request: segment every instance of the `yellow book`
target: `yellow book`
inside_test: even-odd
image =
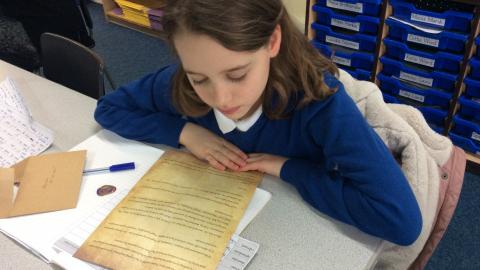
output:
[[[145,14],[148,16],[147,12],[148,12],[149,9],[160,8],[164,7],[166,3],[162,0],[115,0],[119,6],[123,9],[125,8],[129,8]]]

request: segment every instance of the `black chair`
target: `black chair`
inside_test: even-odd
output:
[[[20,67],[29,71],[36,72],[40,67],[40,57],[38,52],[32,43],[24,28],[20,22],[5,13],[1,5],[0,6],[0,59]]]
[[[93,98],[97,99],[105,94],[104,79],[104,73],[110,83],[112,88],[116,88],[104,66],[103,60],[93,51],[80,43],[65,37],[51,33],[43,33],[40,38],[42,65],[43,63],[43,73],[45,77],[51,80],[75,90]]]
[[[55,33],[77,41],[90,48],[94,47],[95,43],[92,33],[93,24],[87,6],[87,0],[0,0],[0,6],[2,6],[6,14],[22,23],[23,26],[31,41],[38,51],[40,51],[40,35],[45,32]]]

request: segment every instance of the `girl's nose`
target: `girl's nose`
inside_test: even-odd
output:
[[[220,108],[229,107],[230,103],[232,98],[231,93],[227,87],[219,85],[215,85],[213,93],[214,93],[214,101],[216,105],[216,107]]]

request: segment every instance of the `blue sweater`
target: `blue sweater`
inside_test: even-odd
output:
[[[290,158],[281,169],[281,178],[295,186],[305,200],[320,211],[334,218],[354,226],[365,232],[400,245],[409,245],[417,239],[422,227],[421,213],[413,193],[404,175],[384,143],[367,123],[342,85],[334,76],[327,74],[324,79],[329,86],[338,86],[338,92],[323,100],[311,103],[302,109],[294,112],[291,118],[283,120],[269,120],[263,114],[251,128],[245,132],[235,130],[223,135],[217,124],[213,111],[202,117],[196,118],[183,118],[171,104],[171,78],[175,72],[177,66],[168,66],[156,72],[122,87],[100,99],[95,114],[95,119],[105,128],[130,139],[179,147],[179,135],[186,122],[193,122],[223,137],[247,153],[268,153]]]

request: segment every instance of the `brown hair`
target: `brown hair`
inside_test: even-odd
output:
[[[269,119],[278,119],[286,117],[291,111],[291,98],[295,98],[293,107],[300,108],[312,101],[322,99],[336,91],[327,86],[323,79],[323,73],[327,71],[335,75],[339,74],[336,66],[315,49],[293,23],[281,0],[167,0],[165,11],[163,18],[164,36],[173,48],[173,38],[176,33],[185,30],[200,34],[205,34],[217,41],[229,50],[238,51],[255,51],[268,44],[271,36],[276,26],[280,25],[282,32],[282,40],[279,54],[271,60],[271,65],[269,77],[262,99],[263,111]],[[173,79],[173,103],[179,112],[188,116],[196,117],[206,114],[211,108],[200,99],[193,89],[181,65]],[[297,100],[299,94],[303,94],[301,100]]]

